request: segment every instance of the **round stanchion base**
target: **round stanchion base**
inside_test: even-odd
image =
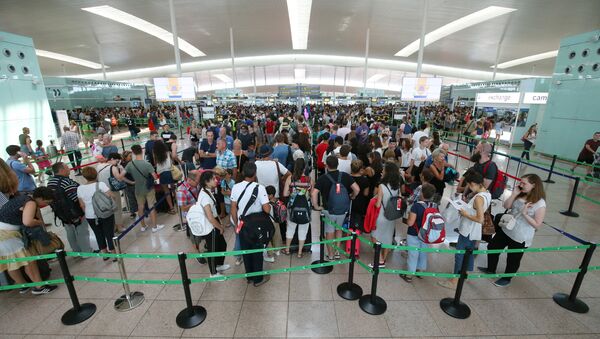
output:
[[[344,299],[349,300],[354,300],[358,299],[362,296],[363,292],[362,288],[358,285],[354,283],[345,282],[338,285],[337,290],[338,295]]]
[[[187,329],[195,327],[201,324],[205,320],[207,316],[207,312],[205,308],[201,306],[193,306],[191,310],[187,308],[180,311],[176,318],[177,325],[181,328]]]
[[[65,325],[73,325],[78,324],[88,319],[96,312],[97,308],[95,304],[91,303],[87,303],[80,305],[80,310],[75,310],[75,308],[72,308],[63,314],[61,318],[61,322]]]
[[[376,295],[373,301],[371,295],[365,295],[359,298],[359,305],[362,310],[367,313],[373,315],[380,315],[384,313],[387,309],[387,304],[384,299]]]
[[[333,266],[325,266],[321,267],[315,267],[310,269],[315,273],[320,274],[327,274],[329,273],[333,270]],[[317,260],[315,261],[314,261],[310,264],[317,264],[324,263],[327,261],[323,261]]]
[[[579,214],[575,212],[566,210],[567,211],[560,211],[559,213],[563,215],[571,217],[575,217],[575,218],[579,217]]]
[[[466,319],[470,316],[471,312],[469,306],[462,302],[455,304],[453,298],[445,298],[440,301],[440,306],[443,311],[447,314],[455,318],[460,319]]]
[[[569,295],[562,293],[557,293],[553,295],[553,300],[559,305],[564,308],[573,312],[580,313],[588,313],[589,309],[588,305],[576,297],[573,301],[569,299]]]
[[[128,300],[127,295],[123,295],[115,301],[114,306],[115,310],[123,312],[133,309],[137,307],[143,303],[145,299],[143,292],[131,292]]]
[[[552,180],[545,180],[544,183],[549,183],[553,184],[556,182]]]

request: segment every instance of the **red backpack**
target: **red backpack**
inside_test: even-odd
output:
[[[508,178],[505,173],[501,171],[497,167],[497,174],[489,190],[491,195],[492,199],[497,199],[501,197],[506,187]],[[491,159],[483,169],[483,175],[485,179],[485,174],[489,167],[492,162]]]
[[[427,244],[435,244],[444,242],[445,238],[445,220],[442,216],[436,204],[431,202],[427,203],[421,202],[417,202],[425,207],[422,218],[422,223],[421,227],[417,229],[418,238],[423,242]]]

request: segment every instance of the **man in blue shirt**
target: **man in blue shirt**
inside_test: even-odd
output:
[[[28,157],[24,156],[23,159],[23,163],[17,160],[23,156],[23,154],[20,150],[20,146],[15,145],[11,145],[6,148],[6,152],[8,153],[9,157],[6,161],[8,165],[12,170],[17,175],[19,184],[18,189],[19,192],[32,192],[36,187],[32,174],[34,174],[35,170],[33,166],[29,161]]]
[[[150,138],[146,143],[144,147],[145,151],[145,157],[148,162],[154,166],[155,165],[154,163],[153,148],[158,136],[158,132],[156,131],[151,131],[150,134]]]
[[[227,135],[227,131],[226,128],[222,127],[219,130],[219,136],[217,140],[218,141],[223,140],[227,141],[226,142],[227,149],[232,150],[233,148],[233,139],[231,136]]]
[[[216,142],[214,139],[214,133],[211,129],[206,132],[206,139],[203,139],[199,150],[199,156],[202,160],[202,169],[213,169],[216,165]]]

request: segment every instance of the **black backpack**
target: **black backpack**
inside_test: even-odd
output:
[[[55,225],[57,218],[62,221],[63,225],[69,224],[77,226],[81,223],[81,219],[85,214],[79,204],[70,199],[67,195],[65,191],[62,187],[62,183],[64,179],[59,178],[57,181],[56,187],[54,187],[54,198],[50,205],[55,215]]]
[[[311,222],[311,208],[307,195],[295,189],[290,198],[287,209],[289,212],[289,221],[293,222],[297,224],[306,224]],[[292,187],[294,187],[292,182]]]

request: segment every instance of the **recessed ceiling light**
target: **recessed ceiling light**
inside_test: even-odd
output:
[[[486,8],[463,17],[447,24],[425,35],[424,47],[436,41],[456,32],[502,15],[515,11],[517,9],[495,6],[490,6]],[[407,57],[419,50],[420,39],[417,39],[395,54],[395,56]]]
[[[368,83],[375,82],[384,78],[388,75],[380,73],[379,73],[370,77],[365,81]]]
[[[551,51],[533,55],[517,59],[512,60],[498,64],[497,67],[499,69],[504,69],[512,67],[523,64],[529,63],[540,60],[552,58],[556,57],[558,53],[558,49],[553,51]],[[493,64],[490,68],[494,68]]]
[[[231,78],[224,74],[213,74],[212,76],[224,82],[228,83],[232,83],[234,81]]]
[[[134,28],[156,37],[161,40],[170,44],[173,45],[173,34],[170,32],[160,27],[145,20],[128,13],[107,5],[99,6],[82,8],[82,10],[98,15]],[[178,45],[180,50],[193,57],[198,57],[207,55],[186,41],[178,37]]]
[[[303,49],[307,49],[307,43],[309,31],[310,17],[311,14],[312,0],[287,0],[288,13],[292,39],[292,45],[294,50]]]
[[[102,65],[97,63],[82,59],[66,55],[48,51],[36,49],[36,55],[42,57],[53,59],[70,63],[94,69],[102,69]],[[105,68],[109,68],[109,67],[105,65]]]

